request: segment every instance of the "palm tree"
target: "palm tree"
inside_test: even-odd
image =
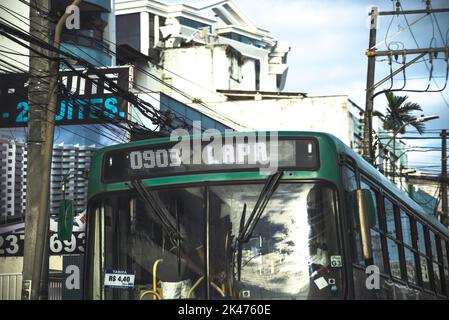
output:
[[[425,124],[421,122],[412,122],[416,117],[412,115],[412,112],[417,111],[423,111],[419,104],[412,102],[404,102],[408,99],[408,95],[402,96],[398,96],[391,92],[386,92],[385,95],[387,99],[388,104],[386,110],[387,111],[385,117],[381,112],[376,111],[374,115],[378,116],[384,121],[383,128],[386,130],[391,130],[394,134],[398,130],[403,126],[399,133],[404,134],[406,131],[405,124],[409,124],[413,126],[420,134],[424,133],[425,128]]]
[[[422,109],[419,104],[412,102],[405,102],[408,98],[408,96],[398,96],[391,92],[386,92],[385,95],[388,102],[385,115],[377,111],[372,115],[380,117],[383,121],[383,129],[393,132],[393,151],[396,155],[396,150],[395,135],[399,133],[404,134],[406,131],[406,126],[410,124],[417,130],[419,134],[424,133],[425,128],[425,124],[421,122],[412,122],[417,118],[411,112],[422,111]],[[392,171],[393,183],[395,180],[395,164],[393,160],[393,173]]]

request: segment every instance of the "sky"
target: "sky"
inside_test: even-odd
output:
[[[348,95],[351,100],[364,109],[367,66],[367,58],[365,54],[369,39],[369,13],[371,5],[378,6],[380,11],[392,11],[396,1],[385,0],[233,0],[256,25],[269,30],[272,35],[278,39],[289,43],[291,47],[288,57],[289,70],[285,91],[298,92],[306,92],[310,96],[335,95]],[[377,45],[378,50],[386,50],[388,44],[391,49],[417,48],[410,29],[420,47],[443,47],[449,40],[449,12],[421,18],[423,15],[408,15],[407,18],[412,27],[396,34],[408,25],[403,16],[383,16],[378,18]],[[437,115],[441,118],[425,123],[430,136],[438,136],[439,129],[449,129],[449,87],[440,93],[395,93],[409,96],[408,101],[419,103],[424,112],[415,115]],[[441,151],[429,152],[416,152],[408,151],[407,155],[409,160],[409,167],[416,167],[422,170],[428,169],[430,173],[439,174]],[[425,90],[428,86],[430,64],[421,62],[407,68],[405,89]],[[444,87],[447,65],[441,53],[433,64],[433,79],[430,83],[430,90]],[[376,65],[376,82],[389,74],[389,65],[385,58],[380,58]],[[441,147],[441,139],[433,140],[406,140],[411,146],[426,147]],[[425,7],[424,0],[401,0],[404,9],[421,9]],[[374,99],[374,109],[382,112],[385,110],[386,100],[382,94]],[[433,8],[449,7],[449,0],[432,0]],[[402,74],[394,78],[393,88],[401,88],[403,84]],[[168,3],[195,3],[199,0],[164,0]],[[406,136],[417,136],[416,132],[408,125]],[[54,134],[64,136],[64,132],[60,130]],[[392,66],[396,69],[399,65],[395,60]],[[389,88],[391,84],[387,82],[383,88]],[[408,61],[414,57],[409,54]],[[402,57],[398,57],[398,61],[402,62]]]
[[[367,68],[367,58],[365,54],[369,41],[369,18],[370,7],[374,5],[381,11],[390,11],[394,9],[395,1],[386,0],[258,0],[233,0],[256,25],[269,30],[274,37],[290,43],[291,47],[288,57],[289,69],[287,83],[284,91],[305,92],[310,96],[333,95],[346,95],[361,107],[365,107],[365,95]],[[444,47],[449,35],[449,13],[438,13],[433,16],[407,15],[408,22],[412,25],[411,30],[420,48],[429,47]],[[388,44],[390,49],[398,50],[418,48],[409,29],[396,33],[408,25],[403,15],[398,16],[382,16],[378,18],[377,45],[378,50],[386,50]],[[408,101],[419,103],[423,110],[419,115],[438,115],[440,119],[426,122],[427,130],[449,129],[449,87],[440,93],[415,93],[397,92],[398,95],[409,95]],[[428,87],[429,72],[423,61],[407,68],[405,89],[424,90]],[[429,162],[434,166],[440,165],[441,152],[416,152],[408,151],[407,155],[409,160],[409,167],[418,167],[424,170]],[[440,54],[434,62],[433,73],[434,79],[430,83],[429,91],[444,87],[447,65],[443,58],[445,54]],[[388,61],[377,61],[375,82],[390,74]],[[421,9],[425,7],[424,0],[401,0],[403,10]],[[441,140],[407,140],[411,146],[420,146],[441,147]],[[374,109],[382,112],[385,110],[386,99],[380,94],[374,101]],[[432,0],[433,8],[449,7],[448,0]],[[403,84],[402,74],[394,78],[393,88],[401,88]],[[416,136],[416,132],[408,125],[406,136]],[[166,0],[170,3],[194,3],[197,1],[178,1]],[[388,81],[383,88],[388,89],[392,85]],[[391,64],[396,68],[400,65],[395,61]],[[407,62],[415,56],[407,55]],[[398,57],[398,62],[402,62],[402,57]],[[435,166],[431,170],[439,170]],[[430,135],[437,136],[437,132]],[[429,171],[434,174],[439,172]]]

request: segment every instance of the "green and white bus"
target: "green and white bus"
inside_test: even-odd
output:
[[[310,132],[256,132],[245,133],[226,133],[206,139],[202,136],[183,136],[176,140],[168,137],[133,142],[100,149],[92,160],[89,182],[84,287],[85,299],[128,299],[139,300],[182,299],[447,299],[449,295],[449,230],[427,215],[423,209],[347,146],[330,134]]]

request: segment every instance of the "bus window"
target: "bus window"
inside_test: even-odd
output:
[[[385,210],[386,222],[387,231],[388,235],[393,236],[391,237],[396,237],[396,235],[394,207],[393,203],[388,199],[384,197],[384,206]]]
[[[342,180],[345,191],[350,192],[357,189],[357,184],[356,175],[353,169],[346,166],[343,166],[342,175],[343,175]]]
[[[424,228],[421,222],[417,222],[417,236],[418,250],[420,254],[426,255],[426,248],[425,241]]]
[[[334,190],[319,183],[281,183],[276,190],[263,213],[258,220],[248,240],[241,243],[237,241],[243,223],[249,221],[251,213],[263,185],[252,184],[238,185],[210,186],[211,229],[215,230],[210,243],[211,270],[214,283],[225,288],[225,292],[235,292],[238,297],[244,296],[248,299],[331,299],[338,291],[332,291],[330,286],[323,288],[318,286],[316,279],[324,280],[329,277],[339,284],[341,279],[338,269],[330,267],[331,256],[340,255],[335,226],[336,202]],[[239,248],[236,252],[228,251],[235,246]]]
[[[392,276],[397,278],[401,278],[401,271],[399,255],[399,247],[397,243],[393,240],[389,238],[387,240],[388,248],[390,271]]]
[[[410,283],[417,284],[416,258],[417,253],[413,247],[412,237],[411,222],[411,218],[402,208],[400,211],[401,226],[403,243],[404,247],[405,265],[406,268],[407,278]]]
[[[399,242],[397,239],[395,221],[395,210],[398,208],[388,199],[384,197],[384,204],[386,220],[387,232],[387,245],[390,270],[392,276],[401,279],[400,251],[400,247]]]
[[[441,239],[441,247],[443,263],[444,270],[445,282],[446,295],[449,296],[449,269],[448,252],[449,246],[448,248],[447,242],[443,239]]]
[[[362,246],[361,242],[361,238],[358,215],[352,211],[352,205],[351,201],[354,201],[349,198],[348,194],[352,191],[357,189],[357,184],[356,175],[353,169],[344,165],[342,168],[342,179],[344,187],[346,194],[348,212],[347,215],[349,220],[352,225],[352,235],[353,242],[352,242],[353,260],[355,264],[363,266],[365,263],[363,256]]]
[[[410,219],[409,215],[402,209],[400,211],[401,224],[402,234],[404,244],[413,247],[412,241],[412,237]]]
[[[372,247],[373,261],[374,265],[378,266],[381,272],[385,272],[385,268],[383,260],[383,255],[381,241],[381,234],[375,230],[371,229],[371,237]]]
[[[435,232],[429,231],[429,237],[430,241],[431,253],[433,260],[438,260],[437,250],[435,234],[433,233]]]
[[[421,222],[417,221],[417,239],[419,254],[420,265],[421,271],[421,277],[422,285],[424,289],[431,290],[430,281],[429,270],[429,266],[427,256],[425,241],[425,232],[424,227]]]
[[[439,261],[438,256],[437,239],[435,233],[431,231],[429,231],[429,236],[431,249],[432,263],[434,280],[436,292],[439,294],[443,294],[442,285],[442,278],[443,280],[442,273],[443,269],[442,266]]]
[[[405,255],[405,259],[407,276],[408,281],[413,284],[417,284],[417,280],[416,263],[415,256],[414,252],[407,248],[405,248],[404,251]]]
[[[336,228],[337,197],[334,189],[321,183],[280,183],[260,217],[251,214],[264,187],[262,183],[240,184],[203,187],[179,187],[153,190],[145,187],[152,201],[150,205],[143,193],[113,194],[106,198],[104,205],[104,270],[103,299],[205,299],[208,293],[205,275],[210,274],[210,298],[281,299],[336,299],[343,288],[340,268],[331,267],[332,257],[342,258]],[[135,276],[132,285],[114,284],[114,275]],[[247,225],[251,227],[247,238],[243,236]],[[206,239],[206,222],[210,231]],[[175,227],[175,234],[168,226]]]
[[[187,298],[194,282],[203,275],[202,269],[204,264],[201,250],[204,237],[204,217],[203,200],[204,188],[197,187],[151,191],[155,201],[160,202],[163,210],[164,219],[176,228],[182,236],[182,242],[178,243],[168,231],[154,207],[149,207],[142,198],[133,195],[115,196],[108,197],[105,209],[104,237],[105,241],[105,259],[104,272],[109,273],[118,272],[124,274],[134,274],[134,288],[120,288],[104,283],[104,299],[133,299],[138,300],[144,292],[150,293],[144,296],[148,299],[174,299]],[[200,288],[189,296],[192,298],[204,298],[203,292]],[[153,284],[153,279],[157,281],[155,288]]]

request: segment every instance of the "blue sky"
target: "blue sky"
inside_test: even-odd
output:
[[[347,95],[363,109],[365,104],[365,94],[367,59],[365,55],[369,38],[369,18],[368,13],[372,5],[378,6],[380,11],[393,10],[395,1],[386,0],[233,0],[257,26],[270,30],[273,36],[290,43],[291,49],[288,59],[289,74],[285,90],[290,91],[306,92],[310,95]],[[408,15],[408,21],[413,25],[411,29],[420,47],[436,46],[443,47],[449,36],[449,13],[436,14],[437,23],[428,16],[414,23],[422,15]],[[424,115],[439,115],[440,119],[425,123],[428,130],[449,129],[449,87],[441,93],[402,93],[409,95],[409,100],[421,104]],[[377,40],[379,50],[385,50],[385,36],[389,38],[407,25],[403,16],[395,17],[385,16],[379,17]],[[425,89],[428,84],[428,71],[425,64],[421,62],[407,69],[407,89]],[[440,152],[408,152],[409,166],[422,167],[428,164],[435,166],[439,165],[441,156]],[[391,49],[417,48],[409,30],[405,30],[389,41]],[[441,88],[445,82],[445,72],[447,65],[444,60],[439,60],[434,63],[434,74],[437,85]],[[388,61],[377,61],[376,66],[376,82],[389,74]],[[428,146],[441,147],[440,140],[408,140],[412,146]],[[402,0],[404,9],[415,9],[424,8],[424,0]],[[376,110],[383,111],[386,103],[384,96],[379,96],[374,101]],[[449,0],[432,0],[433,8],[449,7]],[[198,0],[165,0],[170,3],[194,3]],[[397,76],[393,88],[402,87],[402,78]],[[7,130],[12,136],[17,130],[23,133],[23,129]],[[409,128],[408,136],[417,134]],[[54,134],[64,136],[64,132],[59,130]],[[435,83],[431,82],[431,89],[436,90]],[[386,89],[391,84],[387,82]]]
[[[392,11],[396,2],[389,0],[233,0],[257,26],[270,30],[272,36],[290,43],[291,49],[288,57],[289,73],[285,91],[306,92],[310,95],[347,95],[363,109],[365,104],[365,95],[367,60],[365,54],[369,39],[369,12],[372,5],[378,6],[380,11]],[[408,22],[413,25],[411,29],[420,47],[437,46],[441,48],[449,35],[446,33],[449,27],[449,13],[435,15],[439,24],[427,17],[414,24],[412,23],[422,15],[407,15]],[[440,119],[426,123],[428,130],[449,128],[449,87],[441,93],[403,93],[409,95],[409,100],[421,104],[424,115],[439,115]],[[377,49],[386,51],[385,37],[390,37],[407,25],[403,16],[397,17],[385,16],[378,19]],[[424,63],[418,63],[407,71],[407,89],[425,89],[428,84],[428,71]],[[409,166],[423,169],[430,164],[434,170],[440,163],[441,152],[408,152]],[[392,49],[403,48],[417,48],[409,30],[405,30],[397,36],[388,41]],[[434,63],[435,80],[440,88],[444,85],[445,79],[440,77],[445,75],[446,63],[440,60]],[[376,82],[390,74],[387,61],[379,61],[376,65]],[[426,146],[441,147],[440,140],[409,140],[409,145],[421,147]],[[423,0],[403,0],[403,9],[419,9],[425,6]],[[384,111],[386,102],[383,96],[375,98],[375,110]],[[449,7],[449,0],[432,0],[433,8]],[[166,0],[167,3],[195,3],[199,0]],[[402,78],[396,77],[393,88],[402,87]],[[409,127],[407,136],[416,135]],[[430,89],[437,89],[432,81]],[[391,83],[386,83],[387,89]]]
[[[322,95],[345,94],[364,109],[365,97],[367,59],[365,55],[369,39],[369,12],[372,5],[378,6],[380,11],[392,11],[396,2],[389,0],[265,0],[233,0],[257,26],[270,30],[277,39],[288,41],[292,47],[288,57],[289,73],[285,91],[293,91],[306,92],[310,95]],[[429,16],[413,23],[423,15],[407,15],[408,23],[413,24],[411,29],[420,47],[443,47],[447,41],[449,24],[449,13],[435,14],[438,24]],[[439,115],[440,119],[427,122],[426,126],[429,130],[449,128],[449,87],[441,93],[396,93],[409,95],[409,100],[420,104],[425,115]],[[383,16],[378,19],[377,45],[378,50],[386,50],[385,37],[389,38],[408,25],[403,16]],[[429,72],[422,61],[409,68],[406,74],[407,80],[406,89],[427,89]],[[428,163],[439,164],[441,152],[408,152],[409,165],[421,166]],[[388,41],[391,49],[417,48],[408,28]],[[447,64],[443,59],[434,62],[434,76],[439,88],[444,87]],[[376,65],[376,82],[389,74],[389,66],[387,61],[378,61]],[[426,7],[423,0],[402,0],[403,10],[420,9]],[[412,146],[441,146],[440,140],[408,140]],[[383,112],[386,102],[384,96],[380,96],[375,99],[375,109]],[[448,0],[433,0],[431,5],[435,8],[449,7]],[[403,81],[402,77],[395,77],[394,88],[402,87]],[[432,80],[430,90],[436,90],[435,84]],[[407,136],[415,135],[409,127]],[[182,1],[167,1],[174,4]],[[389,88],[391,83],[386,83],[385,88]],[[406,58],[411,61],[413,55]]]

